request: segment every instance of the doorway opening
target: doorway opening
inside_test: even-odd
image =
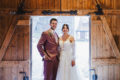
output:
[[[90,40],[90,16],[31,16],[32,28],[32,80],[43,80],[44,76],[43,75],[43,63],[42,58],[39,53],[37,49],[37,44],[40,38],[42,32],[48,30],[50,28],[49,23],[50,19],[52,18],[56,18],[58,20],[58,24],[56,30],[57,34],[60,36],[62,35],[62,31],[61,31],[63,23],[64,24],[68,24],[70,29],[69,30],[69,34],[73,36],[74,36],[75,40],[75,50],[76,64],[77,70],[79,77],[79,79],[77,80],[89,80],[90,78],[89,74],[90,72],[89,73],[90,63],[90,48],[89,50],[90,46],[89,48]]]

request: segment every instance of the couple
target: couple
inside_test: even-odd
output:
[[[43,58],[44,64],[44,80],[77,80],[75,76],[76,76],[74,72],[72,71],[76,70],[74,69],[75,63],[74,50],[75,46],[73,45],[75,45],[74,38],[70,35],[68,34],[69,30],[69,26],[66,24],[63,25],[62,29],[63,35],[59,38],[56,32],[55,31],[58,22],[57,19],[53,18],[50,20],[50,24],[51,28],[48,30],[42,33],[42,34],[37,46],[38,50]],[[74,70],[72,70],[73,68]]]

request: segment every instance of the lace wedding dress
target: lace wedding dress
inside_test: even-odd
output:
[[[74,51],[75,47],[75,44],[71,42],[70,41],[70,37],[65,41],[64,42],[61,38],[59,41],[60,49],[60,60],[58,68],[56,80],[79,80],[78,77],[76,69],[76,66],[73,66],[72,68],[71,62],[74,58],[75,49]]]

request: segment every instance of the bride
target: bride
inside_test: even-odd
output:
[[[59,40],[60,50],[60,62],[58,68],[56,80],[78,80],[78,78],[75,65],[75,44],[74,37],[68,34],[69,30],[69,28],[68,24],[64,24],[62,28],[63,35],[61,36]]]

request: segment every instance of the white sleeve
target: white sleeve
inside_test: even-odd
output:
[[[75,60],[75,42],[76,41],[72,42],[72,59]]]

